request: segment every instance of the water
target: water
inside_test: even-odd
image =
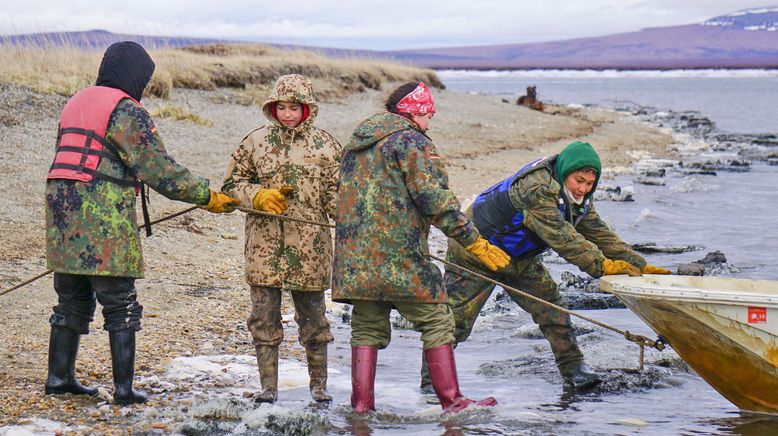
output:
[[[456,70],[446,70],[438,73],[448,89],[459,91],[485,93],[504,96],[512,102],[525,93],[527,86],[536,85],[539,100],[570,104],[590,104],[607,107],[611,107],[625,101],[678,111],[695,110],[714,120],[721,129],[732,132],[758,133],[778,131],[778,114],[773,107],[778,100],[778,70],[684,70],[662,71],[573,71],[559,70],[499,71],[479,72]]]

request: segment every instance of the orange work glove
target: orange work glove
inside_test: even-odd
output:
[[[626,274],[632,277],[641,276],[641,272],[638,268],[627,262],[620,260],[613,260],[606,258],[602,262],[602,275],[609,275]]]
[[[205,207],[206,210],[213,213],[229,213],[234,211],[236,207],[240,205],[240,201],[221,192],[210,191],[210,198],[209,202]]]
[[[285,195],[295,190],[291,187],[281,187],[280,189],[270,188],[263,188],[258,191],[253,200],[253,207],[258,210],[275,214],[282,214],[287,208],[286,199]]]
[[[644,274],[659,274],[666,275],[673,274],[671,270],[660,267],[655,266],[648,264],[646,264],[643,269],[642,272]]]
[[[490,243],[484,238],[479,236],[475,242],[466,248],[466,249],[477,257],[479,261],[492,271],[497,271],[498,268],[502,268],[508,265],[511,257],[498,247]]]

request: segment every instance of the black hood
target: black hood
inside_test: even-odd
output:
[[[155,68],[155,64],[144,48],[135,42],[124,41],[115,43],[108,47],[104,55],[100,66],[96,85],[115,88],[125,92],[139,102],[146,86],[150,80]]]

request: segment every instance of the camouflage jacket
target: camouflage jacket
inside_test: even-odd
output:
[[[62,273],[130,277],[141,278],[144,270],[140,238],[137,229],[135,207],[136,197],[135,188],[97,179],[88,182],[54,179],[46,182],[47,268]],[[163,143],[148,113],[131,99],[123,99],[116,107],[109,120],[105,138],[116,145],[124,165],[103,159],[97,170],[110,176],[131,180],[133,176],[168,198],[195,204],[207,204],[210,197],[208,180],[192,174],[167,154]]]
[[[565,259],[593,277],[600,277],[602,273],[602,262],[605,257],[626,261],[641,269],[645,266],[646,262],[642,256],[633,250],[616,235],[599,216],[592,203],[585,215],[575,227],[564,219],[558,207],[561,195],[561,184],[552,177],[551,172],[545,169],[539,169],[517,180],[511,187],[509,192],[512,204],[524,212],[524,225],[539,237],[552,249]],[[578,211],[573,209],[574,215]]]
[[[252,208],[254,196],[262,188],[294,187],[296,191],[287,195],[285,215],[324,223],[335,214],[341,146],[330,134],[313,126],[318,110],[310,81],[301,75],[281,76],[262,109],[269,123],[249,133],[232,155],[222,190],[239,199],[243,207]],[[314,225],[286,221],[249,213],[246,217],[245,278],[250,285],[306,291],[321,291],[330,287],[332,252],[331,229]],[[307,104],[309,108],[309,116],[295,128],[284,127],[271,113],[271,103],[279,101]]]
[[[467,247],[479,237],[477,229],[460,211],[460,204],[448,186],[448,177],[434,144],[413,123],[400,116],[382,112],[362,122],[354,132],[344,154],[341,173],[333,270],[333,300],[347,302],[351,300],[445,302],[446,296],[439,269],[428,257],[428,236],[431,224]]]

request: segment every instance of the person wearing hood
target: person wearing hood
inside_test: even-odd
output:
[[[283,337],[281,318],[282,291],[290,291],[295,310],[295,320],[299,327],[299,341],[306,351],[311,396],[317,402],[329,402],[333,399],[327,392],[327,345],[334,340],[325,313],[324,291],[330,287],[332,252],[331,229],[249,213],[246,218],[245,277],[250,287],[252,310],[247,322],[255,347],[262,389],[254,398],[256,402],[276,402],[278,389],[278,349]],[[268,123],[250,132],[232,154],[222,190],[240,199],[242,206],[268,213],[300,218],[316,222],[328,222],[335,214],[341,146],[330,134],[313,126],[319,110],[310,80],[302,75],[292,74],[279,77],[263,106],[263,112]]]
[[[480,193],[465,214],[472,219],[483,236],[510,255],[510,264],[496,271],[487,271],[457,240],[449,239],[447,261],[475,270],[479,273],[557,305],[563,304],[555,283],[539,257],[549,248],[594,278],[612,274],[670,274],[669,270],[650,265],[615,234],[598,215],[591,200],[601,175],[601,160],[590,144],[576,141],[568,145],[557,155],[537,160],[525,166],[511,176]],[[600,377],[588,368],[579,349],[569,315],[508,291],[511,298],[530,314],[550,344],[559,371],[566,383],[579,390],[591,388],[602,382]],[[457,344],[467,339],[483,306],[495,288],[494,284],[446,265],[445,272],[445,286],[456,323],[455,335]],[[430,387],[428,362],[423,360],[421,389],[427,391]]]
[[[432,94],[423,82],[408,82],[392,92],[385,105],[387,111],[374,115],[361,123],[354,132],[346,148],[342,161],[336,224],[335,256],[333,263],[333,301],[353,304],[351,341],[352,351],[352,407],[357,414],[375,410],[374,389],[378,350],[386,348],[391,340],[390,312],[394,307],[420,331],[425,356],[429,362],[433,385],[443,410],[455,412],[474,405],[489,406],[497,403],[492,397],[477,402],[464,397],[460,392],[452,347],[454,323],[439,268],[429,259],[428,238],[431,224],[462,245],[490,270],[507,265],[509,260],[507,255],[481,237],[472,222],[460,212],[460,204],[448,185],[448,177],[436,148],[426,133],[435,110]]]
[[[97,389],[84,387],[75,378],[75,363],[81,335],[87,334],[98,300],[103,307],[104,329],[108,331],[112,361],[115,403],[122,405],[145,402],[145,392],[133,390],[136,333],[141,327],[142,306],[138,303],[134,282],[143,276],[143,259],[135,212],[136,195],[143,189],[139,183],[143,183],[170,199],[204,206],[210,212],[231,212],[237,204],[236,200],[222,193],[209,190],[209,180],[193,174],[169,155],[148,113],[139,102],[154,70],[154,63],[146,51],[137,43],[125,41],[107,47],[99,69],[96,85],[81,90],[66,103],[60,118],[55,157],[47,177],[45,196],[48,268],[54,271],[54,287],[59,299],[50,319],[51,329],[45,394],[74,394],[97,395]]]

